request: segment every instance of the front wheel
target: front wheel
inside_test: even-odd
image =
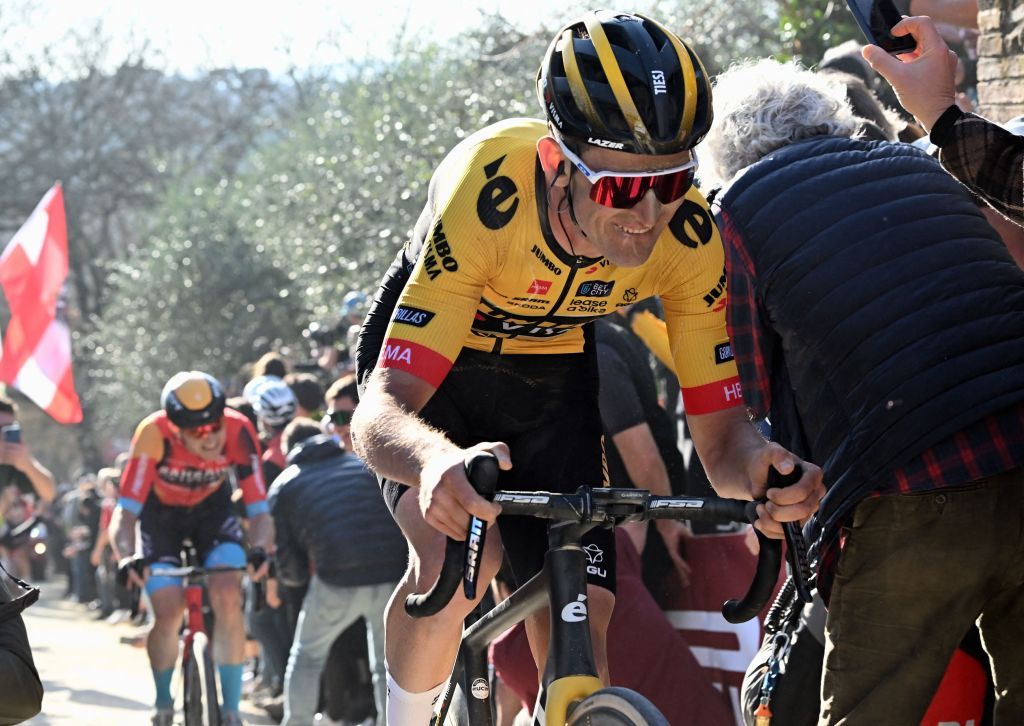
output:
[[[599,690],[582,700],[571,712],[568,718],[567,726],[669,726],[668,721],[648,699],[634,691],[619,687],[610,687]]]
[[[183,659],[184,719],[185,726],[220,726],[220,720],[215,671],[209,641],[204,633],[196,633],[187,646]]]

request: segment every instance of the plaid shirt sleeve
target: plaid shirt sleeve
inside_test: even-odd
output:
[[[754,268],[739,228],[727,212],[716,205],[716,213],[726,254],[727,296],[727,326],[739,373],[745,402],[755,419],[766,418],[771,405],[770,371],[775,335],[764,323],[756,293]]]
[[[979,195],[1000,213],[1020,225],[1024,225],[1024,137],[1020,137],[994,123],[971,113],[955,113],[952,108],[936,122],[931,134],[932,141],[941,148],[940,160],[947,171]]]

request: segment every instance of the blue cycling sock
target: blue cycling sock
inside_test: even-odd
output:
[[[241,697],[243,668],[243,664],[217,664],[222,694],[222,710],[238,712]]]
[[[155,705],[157,709],[167,709],[173,707],[173,696],[171,692],[171,683],[174,667],[159,671],[154,668],[152,671],[156,687],[156,700]]]

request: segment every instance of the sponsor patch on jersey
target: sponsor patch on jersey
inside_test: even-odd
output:
[[[722,364],[734,360],[734,356],[731,344],[732,343],[727,342],[721,343],[715,346],[715,358],[716,364]]]
[[[435,315],[435,313],[410,306],[401,305],[396,308],[394,322],[409,325],[420,328],[426,327]]]
[[[581,297],[606,297],[610,295],[616,281],[609,281],[593,280],[581,283],[576,292],[576,296]]]
[[[512,179],[506,176],[499,176],[498,172],[502,163],[506,159],[504,155],[484,166],[484,172],[488,181],[482,188],[477,200],[477,209],[478,217],[485,226],[493,230],[498,230],[507,225],[514,216],[519,205],[518,190]]]
[[[534,279],[528,289],[527,292],[532,295],[546,295],[550,290],[552,283],[551,281]]]
[[[544,253],[538,245],[533,245],[531,250],[535,257],[540,260],[544,267],[557,276],[561,276],[562,272],[561,268],[549,259]]]
[[[634,288],[630,288],[625,290],[623,294],[623,303],[632,303],[636,301],[638,297],[638,291]]]

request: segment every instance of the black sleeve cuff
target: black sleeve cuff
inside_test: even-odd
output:
[[[955,124],[959,119],[963,117],[964,113],[958,106],[954,104],[949,107],[936,121],[933,126],[930,133],[930,141],[941,149],[945,146],[952,140],[952,131]]]

